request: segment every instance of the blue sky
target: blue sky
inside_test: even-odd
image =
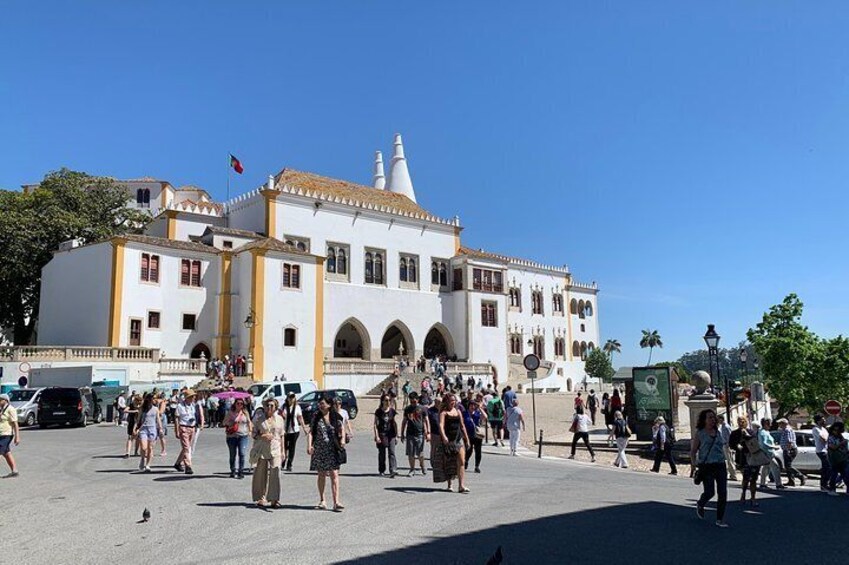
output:
[[[641,328],[658,329],[667,345],[654,359],[669,359],[701,346],[706,323],[715,323],[725,345],[736,343],[769,305],[796,291],[806,304],[805,322],[826,337],[844,332],[849,311],[845,294],[849,266],[845,251],[849,172],[849,9],[837,2],[535,2],[400,3],[396,2],[178,2],[41,2],[37,11],[30,2],[4,2],[0,40],[0,187],[15,188],[61,166],[124,178],[150,175],[179,184],[198,184],[223,198],[228,150],[240,157],[247,171],[233,184],[233,194],[256,187],[284,165],[368,184],[373,150],[391,151],[392,133],[402,132],[419,203],[441,216],[461,215],[464,245],[570,266],[577,280],[599,282],[602,337],[620,339],[624,353],[615,363],[642,364],[648,355],[637,346]]]

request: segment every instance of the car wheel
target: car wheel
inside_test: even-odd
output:
[[[87,425],[88,418],[88,414],[84,413],[82,418],[80,422],[78,424],[79,427],[85,428]]]
[[[349,415],[350,419],[355,419],[357,415],[358,411],[359,410],[355,407],[352,407],[349,411]]]
[[[31,412],[27,416],[25,420],[25,425],[28,426],[33,426],[36,422],[35,414]]]

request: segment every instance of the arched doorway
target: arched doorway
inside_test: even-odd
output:
[[[207,345],[201,342],[192,349],[190,354],[190,358],[194,359],[198,359],[202,357],[208,360],[210,359],[210,350]]]
[[[411,333],[405,324],[396,320],[387,329],[384,333],[381,343],[381,358],[386,359],[390,359],[398,355],[402,355],[408,357],[415,355],[414,345]]]
[[[356,358],[367,360],[370,358],[370,343],[366,329],[358,320],[351,318],[342,324],[334,337],[333,358]]]
[[[436,324],[428,331],[424,342],[423,353],[426,358],[431,359],[437,356],[444,355],[450,357],[454,355],[453,341],[449,332],[442,324]]]

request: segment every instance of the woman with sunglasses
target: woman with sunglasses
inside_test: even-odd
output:
[[[252,480],[252,496],[257,506],[262,507],[269,505],[273,508],[279,508],[280,490],[279,470],[285,458],[285,454],[283,445],[284,439],[285,425],[283,419],[278,413],[278,403],[274,398],[266,400],[263,404],[263,410],[258,411],[253,421],[253,429],[254,445],[250,455],[251,463],[255,468]]]
[[[225,429],[226,441],[229,451],[230,478],[244,479],[245,455],[248,445],[248,438],[252,433],[253,427],[249,413],[245,405],[244,399],[238,398],[234,402],[224,418],[223,424]],[[238,453],[238,467],[236,467],[236,457]]]

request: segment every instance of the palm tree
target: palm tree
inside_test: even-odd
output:
[[[642,330],[642,338],[640,342],[640,347],[643,348],[649,347],[650,351],[648,365],[651,365],[651,358],[654,347],[663,347],[661,337],[656,330]]]
[[[619,341],[615,339],[608,339],[604,345],[602,349],[608,356],[612,363],[612,353],[621,353],[621,345]]]

